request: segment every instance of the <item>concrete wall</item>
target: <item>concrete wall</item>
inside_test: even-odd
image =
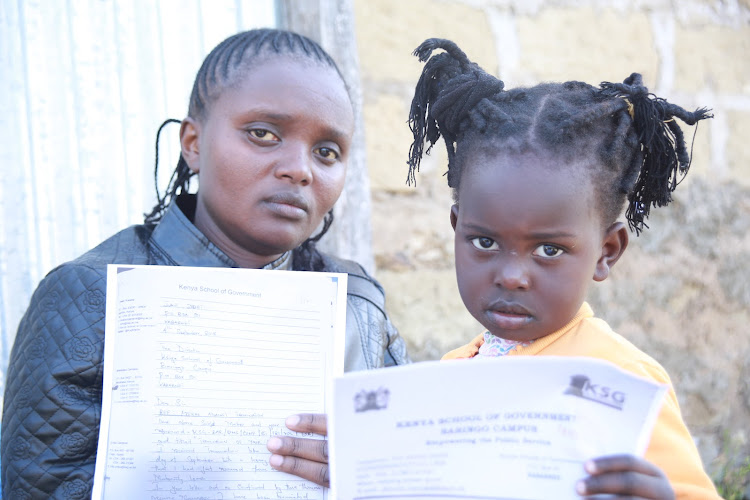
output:
[[[596,312],[622,334],[660,361],[672,375],[685,416],[709,469],[716,466],[715,458],[722,452],[725,432],[746,456],[749,450],[747,424],[750,420],[750,201],[750,149],[745,144],[750,132],[750,1],[671,1],[472,0],[356,0],[355,13],[362,78],[367,149],[373,200],[372,226],[377,275],[388,291],[390,312],[417,360],[434,359],[478,333],[481,327],[465,312],[454,281],[452,232],[448,217],[451,200],[445,179],[446,159],[442,143],[424,163],[416,189],[405,186],[406,160],[411,139],[406,120],[413,89],[423,66],[409,53],[427,37],[451,38],[488,71],[500,75],[509,87],[547,80],[621,81],[634,71],[641,72],[652,91],[686,107],[709,106],[717,117],[700,125],[695,138],[694,161],[686,182],[677,190],[675,204],[654,212],[649,222],[652,229],[635,239],[609,280],[591,287],[590,300]]]

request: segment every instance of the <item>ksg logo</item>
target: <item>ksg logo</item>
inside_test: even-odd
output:
[[[563,393],[567,395],[572,395],[609,406],[622,411],[627,395],[623,392],[600,384],[593,383],[589,377],[585,375],[573,375],[569,385]]]

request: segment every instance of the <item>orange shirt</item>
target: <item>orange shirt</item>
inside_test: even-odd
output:
[[[670,385],[644,457],[662,469],[673,487],[677,499],[720,499],[711,480],[703,469],[702,462],[692,438],[682,418],[677,399],[668,374],[659,363],[612,330],[606,322],[593,316],[593,311],[585,302],[573,319],[560,330],[536,340],[528,346],[518,346],[507,354],[517,356],[549,355],[560,356],[584,356],[606,360],[639,376]],[[446,354],[442,360],[474,357],[482,344],[484,334],[480,334],[468,344]]]

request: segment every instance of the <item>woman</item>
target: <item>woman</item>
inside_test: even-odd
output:
[[[358,264],[319,253],[314,244],[330,226],[333,206],[343,188],[354,123],[352,108],[344,81],[331,57],[313,41],[294,33],[265,29],[239,33],[222,42],[206,57],[196,77],[188,110],[179,130],[182,152],[165,197],[161,198],[144,224],[124,229],[84,255],[51,271],[38,287],[21,322],[9,362],[2,427],[2,485],[4,498],[51,497],[85,497],[91,494],[101,406],[105,281],[107,263],[306,270],[349,273],[345,370],[361,370],[408,362],[405,346],[385,314],[383,289]],[[269,440],[272,467],[327,484],[327,456],[324,442],[285,437]],[[295,431],[326,433],[323,416],[291,416],[287,424]],[[197,195],[188,194],[189,179],[196,174],[200,181]],[[311,238],[311,234],[323,222],[323,232]]]

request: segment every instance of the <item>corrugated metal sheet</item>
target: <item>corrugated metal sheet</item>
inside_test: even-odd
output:
[[[155,204],[153,173],[154,139],[158,125],[167,117],[183,118],[194,76],[205,54],[223,38],[240,30],[276,24],[274,0],[78,0],[60,1],[0,0],[0,166],[0,367],[4,373],[17,325],[39,280],[55,266],[77,256],[125,226],[142,221],[142,214]],[[175,162],[179,145],[176,124],[162,137],[162,189]]]

